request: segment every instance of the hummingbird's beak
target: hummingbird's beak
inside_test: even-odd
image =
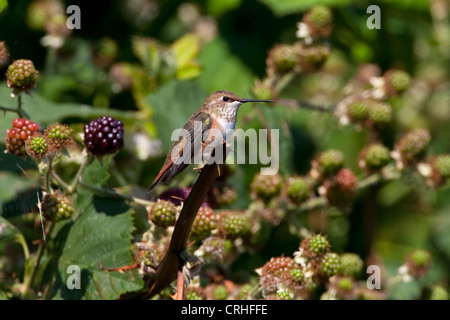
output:
[[[241,101],[242,103],[253,102],[273,102],[273,100],[267,100],[251,99],[242,99]]]

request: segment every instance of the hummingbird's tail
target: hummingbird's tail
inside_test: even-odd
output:
[[[160,182],[167,183],[176,175],[185,169],[188,165],[183,163],[179,164],[175,164],[171,162],[172,163],[167,163],[161,170],[148,189],[148,193],[149,192]]]

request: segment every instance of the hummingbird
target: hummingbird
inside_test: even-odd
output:
[[[250,102],[272,102],[272,100],[246,99],[240,97],[232,92],[224,90],[220,90],[214,92],[207,96],[203,103],[202,107],[189,118],[183,127],[185,134],[175,141],[166,157],[164,164],[160,171],[148,189],[149,192],[160,182],[167,183],[175,176],[185,169],[192,161],[196,153],[200,151],[204,153],[215,136],[213,138],[212,132],[220,133],[222,141],[219,142],[226,144],[227,134],[235,129],[238,109],[242,104]],[[186,145],[190,146],[187,153],[183,151]],[[201,123],[201,130],[195,130],[200,128],[195,125]],[[197,140],[202,143],[196,144]]]

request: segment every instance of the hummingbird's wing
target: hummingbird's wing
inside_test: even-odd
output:
[[[164,165],[148,190],[149,191],[160,182],[167,183],[176,175],[185,169],[191,162],[191,160],[200,149],[203,141],[204,133],[210,129],[212,125],[212,119],[209,113],[198,111],[189,119],[183,127],[182,134],[177,142],[175,141],[170,150],[166,158]]]

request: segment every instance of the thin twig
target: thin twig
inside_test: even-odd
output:
[[[290,108],[300,108],[318,111],[323,112],[332,112],[334,111],[336,107],[335,105],[331,106],[321,106],[317,105],[304,101],[292,99],[282,98],[278,98],[275,102]]]

